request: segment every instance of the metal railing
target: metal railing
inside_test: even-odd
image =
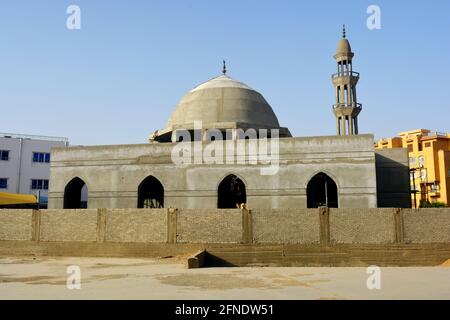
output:
[[[65,137],[55,137],[49,136],[29,135],[22,134],[6,133],[0,133],[0,137],[7,138],[25,139],[36,140],[55,141],[60,142],[64,142],[67,144],[69,140]]]
[[[332,77],[332,79],[335,79],[341,77],[348,77],[353,76],[351,77],[359,78],[360,74],[359,72],[351,71],[344,71],[342,72],[333,74]]]
[[[357,108],[362,109],[362,105],[361,103],[357,103],[353,102],[354,103],[343,103],[335,104],[333,105],[333,109],[340,108]]]
[[[435,136],[438,137],[448,137],[448,134],[444,132],[440,132],[434,131],[432,132],[430,132],[422,135],[422,136],[431,137]]]

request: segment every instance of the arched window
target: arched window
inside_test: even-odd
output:
[[[152,176],[149,176],[141,182],[138,188],[138,203],[137,208],[164,208],[164,189],[162,185],[159,180]]]
[[[64,209],[80,209],[87,208],[88,204],[88,190],[86,185],[84,181],[77,177],[71,180],[66,186],[64,192]]]
[[[338,189],[336,184],[332,178],[327,175],[323,173],[319,173],[312,178],[309,182],[307,186],[307,207],[310,208],[326,207],[333,208],[338,208]]]
[[[246,189],[245,185],[241,179],[234,175],[229,175],[223,179],[218,188],[218,208],[221,209],[236,208],[240,208],[244,204],[246,204]]]

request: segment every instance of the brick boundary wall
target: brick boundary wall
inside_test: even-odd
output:
[[[248,245],[271,244],[315,244],[325,246],[352,244],[397,244],[450,243],[450,209],[400,209],[396,208],[370,209],[330,209],[326,208],[312,209],[252,210],[243,209],[221,210],[193,210],[170,208],[168,209],[98,209],[76,210],[36,210],[6,209],[0,210],[0,241],[66,242],[111,243],[211,244],[244,244]]]

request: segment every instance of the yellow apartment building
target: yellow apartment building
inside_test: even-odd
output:
[[[417,208],[422,206],[441,203],[450,206],[450,134],[446,133],[433,132],[425,129],[416,130],[399,133],[398,137],[379,140],[375,145],[375,149],[394,148],[407,148],[409,152],[409,162],[411,179],[412,201],[412,205]]]

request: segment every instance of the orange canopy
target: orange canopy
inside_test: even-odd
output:
[[[29,204],[36,204],[37,200],[36,196],[27,194],[16,194],[10,193],[0,192],[0,205],[8,205]]]

